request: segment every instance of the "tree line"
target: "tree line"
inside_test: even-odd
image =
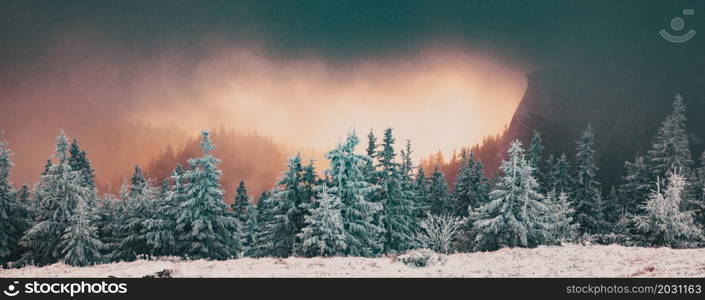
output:
[[[698,247],[702,244],[705,219],[705,165],[696,166],[691,156],[682,97],[676,94],[672,112],[665,118],[657,132],[650,150],[625,163],[626,173],[622,184],[605,192],[597,178],[593,132],[589,123],[576,142],[577,155],[571,159],[564,154],[550,154],[545,158],[540,134],[536,133],[525,149],[520,141],[512,142],[495,178],[486,178],[481,161],[470,150],[460,152],[461,166],[451,191],[443,173],[437,168],[428,175],[413,163],[411,142],[407,140],[398,152],[392,128],[385,129],[381,142],[370,130],[365,149],[359,149],[360,140],[356,132],[349,132],[345,140],[326,153],[329,167],[321,172],[316,171],[312,159],[305,163],[298,154],[289,159],[286,168],[270,190],[264,192],[256,199],[248,194],[245,182],[241,180],[231,206],[226,204],[220,182],[219,160],[211,154],[214,148],[208,130],[201,133],[202,156],[188,160],[187,166],[176,165],[171,175],[159,184],[146,177],[138,165],[116,195],[98,193],[90,160],[74,138],[70,144],[63,130],[57,139],[55,152],[47,162],[39,180],[33,187],[16,188],[10,183],[11,153],[6,141],[0,138],[0,259],[4,265],[45,265],[57,262],[80,266],[113,261],[128,261],[147,256],[178,256],[190,259],[226,259],[243,257],[334,256],[357,256],[372,257],[400,253],[417,248],[430,248],[440,252],[463,251],[490,251],[505,247],[532,247],[582,241],[640,246]]]

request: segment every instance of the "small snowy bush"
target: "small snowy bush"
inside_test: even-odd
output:
[[[440,254],[428,249],[415,249],[417,250],[412,250],[403,255],[397,257],[398,260],[409,266],[416,267],[424,267],[439,264],[444,262],[445,258]]]

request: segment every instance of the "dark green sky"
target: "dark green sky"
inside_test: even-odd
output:
[[[5,66],[27,63],[36,64],[38,58],[50,56],[47,47],[69,33],[85,34],[87,40],[95,40],[96,45],[143,55],[154,54],[174,46],[198,56],[205,39],[212,38],[228,41],[255,41],[277,54],[284,56],[317,55],[338,63],[372,56],[396,57],[400,53],[412,51],[429,43],[458,45],[472,49],[488,50],[510,62],[527,63],[534,67],[585,60],[610,60],[616,57],[631,57],[648,60],[671,56],[689,56],[703,53],[703,39],[699,35],[685,47],[664,43],[656,33],[660,29],[668,26],[670,19],[680,14],[682,8],[696,8],[696,15],[687,18],[687,25],[705,32],[705,1],[604,1],[600,0],[528,1],[361,1],[39,1],[2,1],[0,5],[0,63]]]

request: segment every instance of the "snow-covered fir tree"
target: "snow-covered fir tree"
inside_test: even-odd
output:
[[[269,211],[270,217],[266,222],[261,225],[268,241],[271,245],[268,255],[276,257],[287,257],[291,255],[297,242],[296,234],[300,231],[303,226],[304,212],[301,205],[302,168],[300,155],[297,154],[289,159],[286,170],[278,180],[268,200],[273,205]]]
[[[183,178],[188,184],[186,200],[180,203],[176,220],[177,242],[181,254],[190,258],[223,259],[230,258],[240,252],[239,231],[238,221],[229,214],[223,198],[224,193],[219,182],[221,172],[217,167],[220,160],[212,156],[211,152],[215,146],[211,141],[209,131],[202,131],[201,144],[204,156],[197,158],[189,159],[189,169],[185,171]]]
[[[244,180],[241,180],[235,192],[235,197],[231,206],[234,215],[238,220],[243,225],[247,218],[247,214],[246,210],[250,203],[250,200],[248,195],[246,186]]]
[[[86,185],[91,187],[95,187],[95,172],[92,167],[90,162],[87,157],[86,151],[79,148],[78,140],[74,138],[70,146],[69,153],[68,163],[72,170],[76,171],[80,171],[83,180]]]
[[[33,211],[33,224],[23,237],[21,243],[27,250],[22,257],[24,261],[40,265],[50,264],[63,259],[63,248],[60,244],[62,234],[70,224],[70,219],[79,201],[88,201],[94,194],[94,189],[84,186],[81,172],[72,170],[67,160],[68,145],[66,135],[62,131],[57,139],[56,150],[53,156],[54,160],[36,186],[34,194],[36,207]]]
[[[603,213],[605,221],[608,225],[615,224],[619,221],[622,216],[626,215],[626,211],[623,207],[617,191],[614,186],[612,186],[604,201],[603,200],[604,206]]]
[[[98,230],[98,237],[104,246],[101,251],[101,254],[106,261],[114,261],[112,254],[116,249],[122,237],[121,226],[122,225],[121,221],[124,216],[125,208],[125,201],[117,198],[116,196],[108,194],[104,194],[97,206],[97,211],[98,217],[95,224]],[[122,190],[121,194],[126,194],[126,192]]]
[[[637,155],[633,162],[625,161],[625,174],[623,177],[623,182],[619,188],[620,208],[625,212],[631,214],[642,214],[641,209],[651,190],[652,182],[651,175],[643,156]]]
[[[346,254],[356,256],[376,256],[383,252],[383,245],[379,242],[384,229],[374,224],[374,217],[382,208],[381,204],[369,201],[379,186],[370,183],[364,171],[370,157],[353,153],[360,140],[354,132],[349,134],[344,144],[340,144],[325,155],[330,161],[328,169],[324,172],[330,181],[328,192],[332,195],[340,198],[343,205],[341,213],[345,232],[347,249]]]
[[[152,250],[147,240],[148,231],[147,227],[150,220],[156,216],[157,212],[159,190],[152,185],[150,180],[145,179],[140,167],[135,168],[129,187],[125,186],[121,187],[121,191],[125,194],[120,195],[125,202],[123,214],[120,218],[120,225],[118,236],[118,244],[111,255],[112,259],[130,261],[136,259],[138,255],[152,254]]]
[[[168,180],[164,178],[164,181],[157,196],[152,202],[153,212],[145,218],[143,222],[143,226],[145,234],[145,240],[150,254],[155,256],[174,255],[178,255],[175,232],[176,222],[176,216],[178,212],[178,208],[181,202],[179,197],[170,185]],[[178,175],[179,170],[175,169],[172,174],[172,178]]]
[[[16,228],[17,222],[14,208],[18,203],[15,191],[9,180],[10,172],[12,165],[11,157],[12,153],[8,147],[5,139],[0,131],[0,263],[4,264],[11,255],[18,242],[17,237],[17,231],[21,228]]]
[[[692,211],[680,211],[682,196],[686,183],[684,177],[676,172],[669,172],[668,185],[666,189],[662,193],[659,181],[656,184],[656,190],[652,192],[643,209],[645,213],[634,217],[633,220],[640,239],[644,241],[646,245],[661,246],[666,246],[677,248],[695,247],[704,240],[701,228],[696,225],[692,216]]]
[[[538,184],[533,175],[533,169],[524,158],[524,152],[519,141],[513,141],[508,151],[508,159],[502,162],[501,167],[502,174],[498,179],[490,195],[490,202],[480,207],[471,217],[474,222],[475,250],[494,250],[504,247],[533,247],[545,242],[549,234],[549,227],[545,221],[546,208],[542,202],[544,197],[538,192]]]
[[[700,159],[700,167],[695,171],[693,175],[693,179],[690,186],[692,190],[691,194],[693,206],[695,213],[694,217],[697,223],[701,226],[705,226],[705,152],[703,152]]]
[[[474,159],[474,153],[467,154],[464,150],[461,153],[461,166],[456,177],[455,186],[455,190],[452,197],[453,201],[453,205],[452,214],[460,216],[467,217],[469,208],[476,209],[481,205],[487,203],[489,194],[489,185],[488,180],[484,174],[481,162]]]
[[[249,247],[250,256],[259,257],[271,256],[272,242],[270,239],[270,234],[266,225],[273,219],[272,213],[273,209],[276,204],[274,200],[271,196],[271,191],[263,191],[256,204],[257,212],[257,229],[255,233],[254,244]]]
[[[594,146],[594,134],[591,126],[589,123],[586,130],[582,132],[580,139],[576,142],[577,148],[575,172],[575,183],[572,198],[574,203],[575,215],[574,219],[580,226],[581,233],[599,233],[603,230],[604,224],[603,207],[600,189],[600,184],[596,178],[598,169],[595,164],[594,157],[595,153]]]
[[[548,169],[549,170],[545,174],[544,180],[545,184],[544,190],[550,191],[555,189],[558,193],[563,192],[568,194],[572,194],[574,184],[574,180],[571,174],[570,163],[566,154],[562,153],[559,158],[555,159]],[[548,162],[546,162],[547,166]]]
[[[673,104],[673,110],[663,121],[661,125],[658,129],[652,145],[652,149],[648,151],[646,158],[646,162],[653,178],[657,176],[663,180],[668,176],[668,173],[678,169],[681,175],[688,176],[693,165],[693,161],[690,150],[690,146],[686,130],[686,119],[685,114],[686,108],[683,102],[683,98],[680,94],[676,94]]]
[[[258,207],[255,203],[249,202],[246,208],[245,212],[246,218],[244,222],[245,223],[241,222],[242,228],[240,231],[242,235],[241,238],[243,256],[247,257],[256,256],[257,235],[259,224],[258,211]]]
[[[414,180],[413,188],[415,195],[416,218],[419,220],[425,218],[426,213],[430,213],[430,209],[428,196],[429,194],[428,181],[425,175],[423,168],[419,166],[417,169],[417,174]]]
[[[78,202],[75,212],[70,218],[70,225],[66,229],[62,237],[61,246],[63,257],[63,262],[69,265],[76,266],[84,266],[102,262],[101,250],[105,245],[99,240],[97,228],[91,222],[90,210],[86,206],[86,199],[81,198]]]
[[[321,191],[317,200],[318,204],[316,208],[311,208],[305,218],[305,225],[301,232],[297,234],[301,242],[296,248],[296,253],[305,256],[323,256],[325,257],[345,255],[347,248],[345,231],[341,213],[342,207],[342,203],[339,197],[328,192],[328,189],[325,184],[321,186]]]
[[[438,166],[436,166],[432,176],[430,179],[427,204],[430,208],[430,213],[438,215],[452,212],[452,199],[450,195],[447,182],[444,173],[439,170]]]
[[[546,196],[545,204],[547,212],[546,215],[546,222],[549,228],[549,243],[560,245],[561,242],[573,240],[576,236],[578,231],[578,224],[574,224],[573,220],[574,210],[571,206],[567,193],[562,192],[557,195],[555,190],[551,190]]]
[[[394,148],[394,144],[395,140],[392,133],[392,128],[385,129],[383,143],[377,155],[379,162],[379,182],[380,188],[378,192],[383,208],[381,212],[384,231],[384,242],[385,252],[400,252],[412,248],[414,242],[413,238],[414,216],[414,196],[413,191],[405,189],[406,185],[402,170],[402,166],[396,162],[396,154]]]
[[[534,168],[535,172],[540,172],[542,165],[542,153],[544,148],[542,144],[542,141],[540,133],[534,130],[533,135],[530,143],[526,153],[526,159],[529,164]],[[535,176],[539,176],[536,173]]]

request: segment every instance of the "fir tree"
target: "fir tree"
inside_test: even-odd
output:
[[[690,194],[692,198],[693,208],[695,212],[694,218],[695,216],[696,221],[699,225],[704,226],[705,224],[705,152],[703,152],[700,161],[700,167],[694,172],[693,179],[689,186],[692,190]]]
[[[643,157],[637,155],[633,162],[625,162],[625,174],[623,178],[623,183],[619,188],[620,210],[630,214],[642,214],[641,209],[651,190],[651,182],[650,173]]]
[[[214,148],[209,131],[203,131],[201,144],[203,151],[203,157],[188,160],[190,168],[183,175],[185,181],[189,183],[186,193],[187,197],[185,201],[180,203],[176,220],[177,240],[181,254],[196,259],[202,258],[211,259],[227,259],[237,254],[240,250],[237,220],[229,215],[226,204],[223,200],[223,191],[219,182],[221,171],[216,168],[220,160],[209,154]]]
[[[455,188],[453,195],[453,214],[464,217],[468,216],[469,209],[475,209],[486,203],[488,199],[489,189],[488,181],[483,172],[481,162],[475,161],[473,153],[470,153],[469,157],[463,152],[461,155],[461,167],[456,177]]]
[[[85,151],[80,149],[78,142],[78,140],[74,138],[70,146],[68,163],[72,170],[81,172],[82,179],[85,185],[89,187],[95,188],[95,178],[94,171],[89,160]]]
[[[86,187],[83,183],[81,172],[72,170],[68,164],[67,157],[68,145],[66,136],[62,131],[57,139],[56,150],[53,157],[57,160],[46,170],[46,174],[41,176],[40,182],[35,186],[35,204],[33,224],[23,237],[21,244],[27,249],[22,260],[39,265],[43,265],[53,263],[63,259],[63,248],[60,244],[61,236],[70,224],[70,219],[79,201],[88,201],[94,194],[94,189]]]
[[[657,188],[650,196],[643,208],[645,213],[634,217],[633,221],[640,236],[648,245],[661,246],[669,246],[675,248],[683,248],[696,246],[702,241],[703,237],[701,229],[695,224],[692,216],[692,212],[687,211],[685,212],[680,211],[680,207],[681,197],[686,184],[683,176],[672,171],[669,176],[667,189],[662,193],[660,189],[660,184],[657,180]]]
[[[178,255],[175,235],[176,219],[180,202],[180,197],[170,188],[168,179],[164,179],[158,195],[152,202],[153,209],[150,215],[146,216],[143,222],[144,234],[145,241],[149,250],[149,254],[157,256],[172,255]],[[174,174],[177,174],[175,169]]]
[[[14,189],[9,181],[10,171],[12,164],[11,158],[12,152],[8,148],[6,142],[0,131],[0,263],[5,263],[11,255],[16,247],[17,241],[17,231],[21,229],[16,227],[18,223],[15,213],[15,208],[18,204]]]
[[[570,163],[564,152],[554,162],[551,166],[547,175],[546,184],[545,188],[549,191],[555,189],[558,193],[563,192],[567,194],[572,194],[574,186],[574,180],[571,174],[570,167]]]
[[[526,157],[528,164],[533,167],[537,173],[539,172],[541,168],[543,147],[540,133],[534,130],[532,139],[530,144],[527,150]],[[535,176],[539,175],[539,174],[535,174]]]
[[[244,180],[241,180],[236,190],[236,194],[231,207],[234,215],[243,225],[247,218],[247,214],[246,210],[250,203],[249,198],[247,194],[247,189]]]
[[[544,219],[546,209],[543,203],[543,197],[538,191],[538,184],[533,176],[533,169],[524,158],[523,151],[520,141],[513,141],[508,152],[508,160],[504,161],[501,166],[502,173],[490,195],[490,202],[482,206],[471,216],[474,221],[475,245],[476,250],[495,250],[501,247],[534,247],[546,241],[549,236],[549,228]]]
[[[554,189],[547,194],[545,203],[547,212],[546,224],[547,223],[550,231],[549,235],[550,237],[549,241],[554,244],[561,244],[561,242],[573,240],[576,236],[578,229],[578,225],[573,223],[574,210],[571,206],[566,193],[562,191],[557,197]]]
[[[75,213],[70,218],[70,225],[65,231],[62,237],[62,251],[64,263],[74,266],[84,266],[94,264],[102,261],[102,257],[100,251],[104,246],[98,238],[97,228],[92,224],[89,210],[86,206],[85,199],[80,199],[77,205]]]
[[[658,130],[653,143],[652,148],[647,154],[646,161],[653,178],[659,176],[662,180],[666,177],[668,172],[678,171],[687,178],[690,174],[691,168],[693,164],[686,128],[685,106],[682,98],[680,94],[676,94],[673,104],[673,110],[665,119]]]
[[[138,255],[154,254],[148,242],[147,237],[150,233],[147,226],[152,225],[151,219],[157,214],[157,207],[159,206],[158,191],[149,180],[144,179],[140,168],[136,166],[129,188],[125,186],[121,188],[123,198],[125,202],[123,214],[125,215],[120,218],[118,244],[111,255],[112,259],[130,261],[136,259]]]
[[[272,214],[273,209],[276,204],[274,200],[271,197],[271,191],[263,191],[256,205],[257,211],[257,230],[255,234],[254,244],[249,248],[251,256],[260,257],[271,256],[272,248],[272,242],[270,239],[270,234],[266,227],[268,223],[273,219]]]
[[[439,169],[437,165],[434,169],[433,175],[430,179],[429,191],[428,196],[428,205],[430,209],[431,214],[435,214],[437,215],[450,213],[452,209],[452,205],[447,182],[443,173]]]
[[[581,232],[586,233],[599,233],[603,227],[602,199],[601,198],[599,183],[596,179],[597,168],[594,161],[594,134],[589,123],[587,129],[583,132],[579,141],[577,141],[575,188],[573,192],[573,200],[575,204],[575,220],[580,226]]]
[[[606,223],[611,224],[615,224],[619,221],[621,217],[625,215],[626,213],[621,204],[617,191],[614,186],[612,186],[604,204],[604,216]]]
[[[259,224],[258,210],[258,206],[250,202],[246,209],[246,219],[244,223],[243,222],[244,226],[241,231],[242,235],[242,247],[243,255],[247,257],[256,256],[257,244],[257,235]]]
[[[97,208],[98,217],[96,222],[96,226],[98,230],[98,235],[100,240],[103,244],[103,248],[101,250],[101,254],[106,261],[113,261],[118,259],[113,259],[112,255],[116,250],[122,237],[121,222],[125,214],[125,201],[117,199],[115,196],[107,194],[102,197]]]
[[[341,199],[343,206],[341,214],[346,238],[347,254],[355,256],[375,256],[383,252],[383,245],[379,243],[383,229],[373,223],[374,217],[382,208],[381,204],[372,202],[369,199],[379,187],[370,183],[364,171],[369,159],[368,156],[355,154],[354,151],[359,141],[355,133],[350,133],[347,138],[345,143],[340,145],[325,155],[330,161],[329,168],[324,172],[330,179],[329,193]]]
[[[304,214],[300,205],[302,196],[300,192],[302,177],[302,168],[300,154],[289,159],[287,170],[282,175],[277,182],[270,197],[273,205],[269,212],[271,217],[267,222],[263,224],[263,229],[267,235],[266,239],[272,244],[268,255],[276,257],[287,257],[291,255],[297,242],[296,234],[300,231],[303,226],[303,218]]]
[[[382,222],[385,232],[384,236],[385,252],[389,252],[393,251],[397,252],[406,250],[412,248],[413,244],[413,235],[412,226],[415,226],[414,221],[414,195],[412,191],[405,189],[405,179],[402,172],[402,166],[395,161],[395,151],[393,145],[395,140],[392,134],[392,129],[389,128],[385,130],[382,148],[377,154],[380,166],[379,179],[380,188],[379,193],[383,208],[381,212],[383,217]]]
[[[422,167],[418,167],[418,171],[415,180],[413,188],[415,194],[416,208],[416,216],[418,220],[423,219],[427,213],[430,213],[429,198],[429,194],[428,181],[425,176],[425,173]]]
[[[310,214],[305,217],[305,226],[300,233],[297,234],[301,242],[297,247],[297,253],[306,256],[323,256],[325,257],[345,255],[347,249],[345,232],[343,224],[341,211],[342,207],[342,203],[339,197],[329,193],[325,185],[323,185],[320,192],[317,207],[310,209]]]

